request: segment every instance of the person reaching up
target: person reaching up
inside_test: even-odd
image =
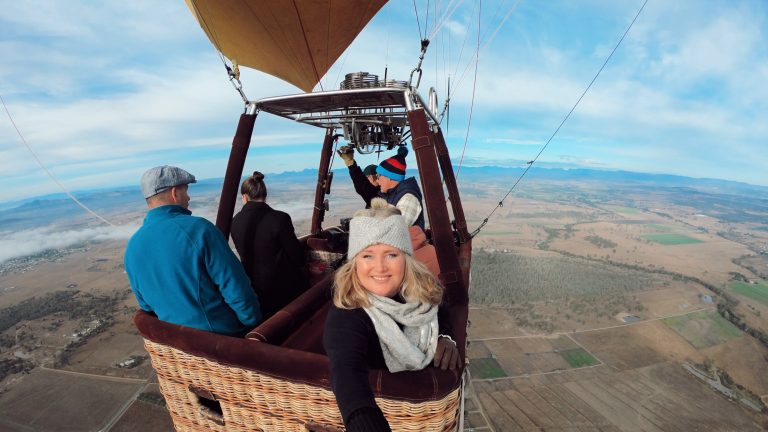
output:
[[[376,170],[380,191],[379,196],[385,199],[387,203],[399,208],[408,226],[416,225],[423,229],[425,228],[425,222],[422,203],[422,193],[418,184],[414,177],[405,178],[406,168],[406,163],[405,159],[409,150],[404,145],[398,149],[396,156],[387,159],[380,163]]]
[[[369,208],[371,199],[378,196],[380,191],[377,180],[376,170],[377,166],[373,164],[369,165],[363,170],[357,164],[354,158],[354,148],[351,146],[341,146],[337,152],[348,168],[349,174],[356,192],[364,200],[367,209]]]

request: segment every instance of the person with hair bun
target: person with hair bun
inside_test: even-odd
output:
[[[448,331],[441,328],[438,318],[438,309],[443,297],[443,288],[427,268],[413,258],[413,249],[407,224],[399,209],[389,205],[383,198],[373,198],[370,209],[358,210],[350,222],[348,253],[348,262],[336,271],[332,306],[327,316],[323,338],[324,347],[330,362],[331,384],[347,431],[390,431],[387,420],[376,403],[369,381],[369,369],[387,369],[391,372],[422,369],[432,364],[443,369],[455,369],[460,366],[459,352]]]
[[[244,267],[251,281],[251,285],[260,299],[264,320],[271,316],[298,296],[308,288],[308,279],[304,270],[305,258],[303,247],[297,239],[291,218],[287,213],[273,209],[265,202],[267,197],[267,188],[264,182],[264,174],[257,171],[242,183],[240,191],[244,205],[241,211],[232,220],[231,235]]]

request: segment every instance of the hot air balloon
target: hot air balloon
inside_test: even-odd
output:
[[[216,223],[225,236],[229,234],[237,193],[256,118],[263,113],[283,117],[323,130],[310,234],[300,240],[314,260],[338,261],[346,251],[345,226],[323,226],[333,174],[330,169],[335,144],[340,138],[362,153],[409,145],[416,156],[427,218],[427,250],[438,262],[433,271],[445,288],[444,308],[462,359],[465,355],[472,242],[467,226],[451,162],[432,95],[425,101],[418,92],[417,82],[388,80],[365,72],[348,74],[337,90],[310,92],[386,1],[379,0],[184,0],[215,47],[235,65],[251,67],[280,78],[307,92],[246,102],[245,111],[240,117],[227,168]],[[323,322],[329,309],[333,273],[318,276],[311,288],[250,332],[246,338],[222,336],[164,322],[140,310],[133,321],[143,337],[176,429],[213,431],[342,430],[343,424],[330,384],[329,362],[322,345]],[[462,428],[462,413],[464,370],[443,370],[429,366],[423,370],[391,373],[386,370],[372,370],[368,376],[378,404],[393,430],[456,430]]]

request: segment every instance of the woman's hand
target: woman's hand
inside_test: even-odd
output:
[[[455,370],[461,366],[460,354],[455,342],[449,337],[443,335],[439,335],[437,343],[437,346],[434,358],[434,366],[446,370],[446,369]]]

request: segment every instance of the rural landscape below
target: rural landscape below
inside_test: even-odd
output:
[[[726,181],[591,170],[534,169],[493,214],[487,218],[521,173],[520,169],[464,166],[457,177],[470,232],[489,219],[473,240],[468,361],[471,380],[467,386],[464,421],[465,430],[486,431],[761,431],[768,427],[768,188]],[[137,187],[81,192],[78,198],[118,227],[106,227],[60,195],[0,206],[0,241],[7,250],[0,263],[0,431],[171,431],[173,427],[142,340],[132,322],[137,306],[124,272],[123,253],[127,239],[140,224],[146,209]],[[271,206],[291,213],[298,236],[307,234],[317,173],[310,170],[266,176]],[[362,205],[343,169],[336,173],[325,226],[335,225]],[[221,179],[202,181],[190,188],[192,213],[214,219]]]

